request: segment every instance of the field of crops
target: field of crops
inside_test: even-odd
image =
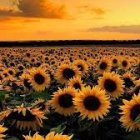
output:
[[[0,48],[0,125],[0,140],[6,139],[7,140],[139,140],[140,138],[140,59],[140,48],[128,48],[106,47],[46,47],[42,48]]]

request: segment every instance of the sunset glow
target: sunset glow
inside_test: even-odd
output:
[[[84,39],[140,39],[140,7],[139,9],[140,1],[138,0],[100,0],[96,1],[90,0],[33,0],[0,0],[0,40],[47,40]]]

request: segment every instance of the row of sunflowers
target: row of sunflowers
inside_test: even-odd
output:
[[[117,48],[105,47],[107,48],[100,47],[96,48],[92,47],[69,47],[65,48],[63,47],[47,48],[1,48],[0,51],[1,58],[0,59],[0,133],[0,139],[15,140],[137,140],[140,136],[139,129],[140,131],[140,58],[139,60],[140,53],[140,49],[136,48]]]

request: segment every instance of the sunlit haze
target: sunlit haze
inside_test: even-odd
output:
[[[140,39],[140,0],[79,0],[0,0],[0,40],[58,40],[73,39],[103,39],[101,40],[108,39],[110,40],[115,39]]]

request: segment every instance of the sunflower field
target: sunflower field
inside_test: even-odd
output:
[[[140,48],[136,48],[98,47],[41,47],[39,48],[0,48],[0,127],[0,140],[78,140],[140,140]]]

